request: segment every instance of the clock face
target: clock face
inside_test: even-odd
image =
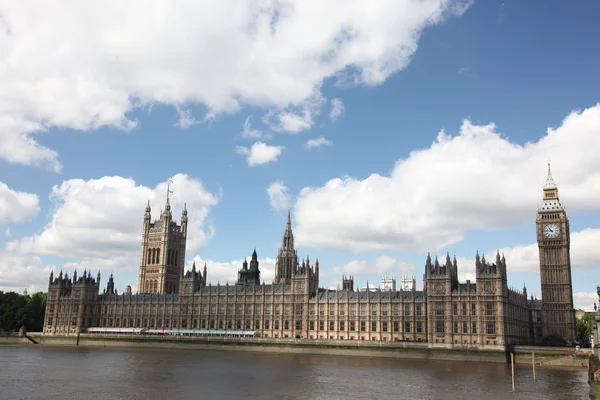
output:
[[[442,283],[437,283],[435,289],[437,293],[441,293],[443,290],[443,288]]]
[[[549,238],[556,238],[560,233],[560,229],[558,225],[554,224],[548,224],[543,227],[543,235]]]

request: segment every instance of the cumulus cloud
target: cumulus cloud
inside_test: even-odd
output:
[[[143,218],[145,204],[149,200],[153,210],[152,215],[154,219],[159,217],[159,212],[165,204],[166,182],[159,184],[153,188],[139,185],[132,179],[115,176],[89,180],[71,179],[53,187],[50,197],[53,208],[53,214],[50,222],[40,234],[6,243],[6,250],[16,252],[40,255],[53,255],[63,257],[93,257],[97,259],[113,260],[117,257],[138,254],[140,242],[140,229]],[[204,226],[209,210],[220,200],[217,196],[208,192],[200,181],[183,174],[178,174],[173,177],[171,201],[174,219],[178,220],[185,201],[189,216],[187,248],[192,252],[197,250],[213,234],[213,228]]]
[[[341,266],[336,266],[331,269],[331,273],[338,275],[359,275],[368,273],[383,274],[395,273],[399,275],[402,273],[413,273],[414,269],[411,265],[405,262],[396,260],[395,258],[385,255],[381,255],[373,261],[359,260],[353,260]]]
[[[343,103],[340,98],[335,98],[331,100],[331,109],[329,115],[329,116],[331,120],[335,120],[342,116],[344,114],[345,110]]]
[[[212,285],[216,285],[218,283],[223,284],[227,283],[231,284],[237,282],[237,273],[240,268],[241,270],[244,259],[241,259],[229,262],[221,262],[210,260],[203,260],[200,256],[196,256],[194,259],[186,263],[186,270],[191,269],[193,261],[196,263],[196,268],[202,270],[205,264],[207,267],[207,272],[208,280]],[[270,284],[274,278],[275,272],[276,259],[269,258],[259,259],[259,268],[261,272],[261,284],[264,280],[265,284]],[[249,254],[246,258],[248,261],[252,258]]]
[[[0,251],[0,271],[2,275],[0,282],[0,290],[5,291],[10,291],[21,292],[25,289],[31,292],[33,292],[47,289],[49,272],[54,269],[54,265],[45,265],[39,256],[5,252]]]
[[[335,289],[342,287],[342,276],[353,275],[354,279],[355,288],[366,289],[366,282],[365,275],[376,275],[375,279],[368,282],[370,288],[381,288],[381,278],[384,276],[396,278],[396,287],[399,291],[402,284],[402,277],[407,276],[412,277],[416,277],[416,289],[420,291],[423,287],[422,279],[418,279],[421,275],[421,268],[401,260],[385,255],[381,255],[374,260],[370,261],[362,259],[355,259],[350,261],[343,265],[335,266],[330,269],[324,269],[321,273],[321,285]]]
[[[154,103],[169,104],[203,104],[211,117],[250,105],[276,110],[274,122],[281,130],[298,131],[313,122],[305,113],[290,114],[318,92],[324,80],[333,77],[357,84],[376,85],[406,66],[416,50],[420,34],[426,27],[440,23],[450,16],[461,14],[469,2],[457,0],[386,0],[372,5],[366,10],[362,1],[333,0],[324,2],[222,1],[207,6],[206,2],[182,1],[175,5],[170,1],[87,1],[84,8],[78,0],[59,1],[51,0],[39,4],[17,1],[3,8],[2,15],[8,31],[0,42],[0,51],[5,61],[0,68],[0,156],[11,163],[46,166],[57,171],[61,168],[56,152],[37,143],[34,134],[55,127],[90,130],[104,125],[128,130],[136,126],[129,113],[137,107]]]
[[[268,195],[271,207],[276,211],[280,211],[291,207],[291,197],[288,190],[283,181],[275,181],[269,185],[266,191]]]
[[[582,269],[593,269],[600,265],[600,248],[597,243],[600,243],[600,229],[593,229],[589,228],[580,231],[571,233],[571,261],[572,267]],[[537,242],[528,245],[502,248],[500,252],[504,254],[507,259],[507,268],[513,272],[539,272],[539,254]]]
[[[38,195],[29,193],[16,191],[11,189],[4,183],[0,181],[0,226],[4,226],[15,223],[22,223],[35,217],[40,211]],[[10,237],[10,230],[7,228],[5,232],[5,236]]]
[[[600,147],[600,103],[583,111],[575,111],[565,118],[559,127],[548,129],[547,134],[537,141],[522,145],[512,142],[505,136],[497,132],[494,124],[478,126],[465,119],[457,136],[451,136],[442,130],[429,148],[411,152],[407,158],[398,161],[389,176],[374,174],[361,181],[350,177],[332,179],[321,187],[305,187],[297,198],[295,208],[297,226],[295,230],[297,243],[302,246],[357,251],[364,251],[388,249],[419,251],[434,251],[462,240],[466,231],[505,229],[530,219],[542,198],[542,189],[545,179],[547,158],[551,157],[555,180],[558,184],[562,200],[571,212],[598,210],[600,206],[600,162],[595,149]]]
[[[247,162],[249,166],[253,166],[265,164],[276,161],[281,153],[285,148],[284,146],[274,146],[266,144],[262,142],[255,142],[251,148],[243,146],[238,146],[236,149],[236,153],[247,156]]]
[[[327,139],[324,137],[319,137],[317,138],[308,140],[305,144],[305,148],[309,150],[314,149],[318,149],[324,146],[329,146],[334,145],[332,141]]]
[[[14,164],[22,164],[36,166],[45,166],[55,172],[60,172],[62,167],[58,159],[58,153],[37,143],[32,137],[32,134],[45,132],[46,128],[41,123],[24,120],[20,117],[6,114],[0,106],[0,158]],[[0,87],[0,93],[2,93],[2,87]]]

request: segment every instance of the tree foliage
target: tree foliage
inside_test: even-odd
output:
[[[32,295],[23,295],[13,292],[4,293],[0,290],[0,331],[17,331],[24,326],[27,331],[37,332],[42,331],[44,319],[46,302],[46,293],[38,292]]]
[[[594,313],[585,313],[581,318],[577,318],[575,327],[576,331],[576,339],[579,344],[583,346],[588,346],[590,343],[590,339],[592,332],[594,321]]]
[[[551,334],[549,334],[543,337],[541,345],[545,346],[558,347],[566,347],[567,343],[565,339],[560,335],[555,333]]]

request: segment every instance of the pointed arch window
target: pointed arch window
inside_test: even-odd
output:
[[[160,248],[156,249],[156,263],[159,264],[160,262]]]

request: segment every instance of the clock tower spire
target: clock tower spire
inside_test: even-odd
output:
[[[543,200],[538,210],[536,223],[539,254],[540,272],[542,299],[542,311],[543,335],[554,334],[560,334],[569,344],[574,344],[575,334],[575,322],[573,304],[570,252],[570,235],[568,218],[558,196],[558,190],[551,172],[549,161],[546,182],[543,188]]]

